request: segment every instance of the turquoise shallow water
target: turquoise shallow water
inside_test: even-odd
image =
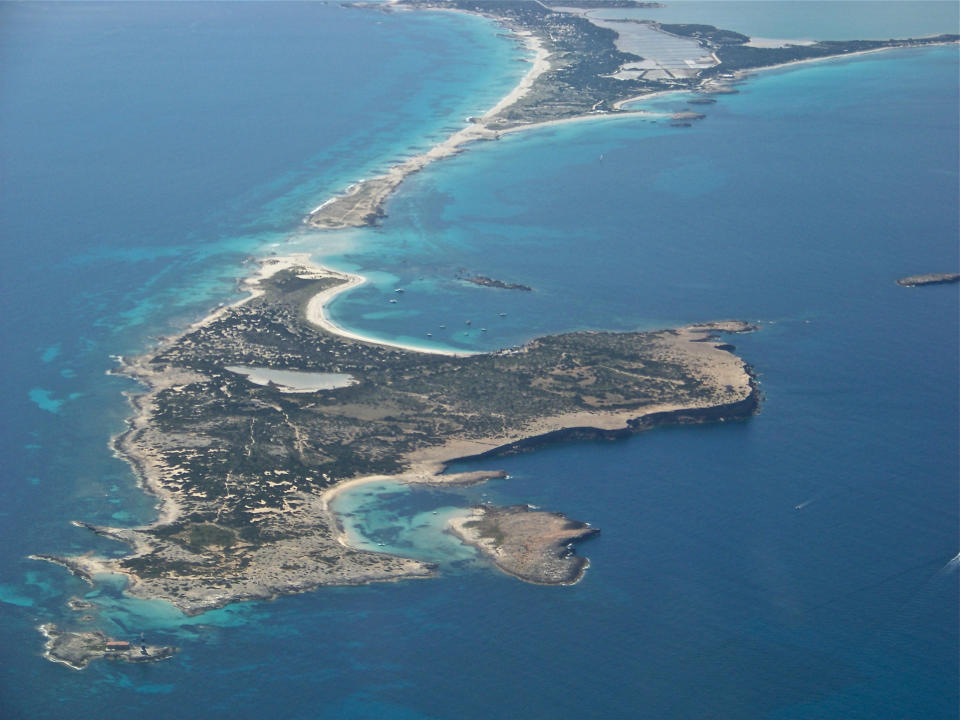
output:
[[[303,212],[343,185],[430,141],[495,100],[525,69],[512,45],[481,19],[422,14],[380,15],[307,4],[70,5],[2,6],[5,62],[0,132],[5,191],[0,198],[9,262],[3,271],[5,356],[3,428],[4,506],[0,510],[0,716],[98,718],[109,705],[150,717],[183,717],[187,707],[215,716],[318,718],[644,717],[799,718],[954,717],[957,704],[957,345],[957,287],[906,290],[892,282],[903,274],[957,269],[957,48],[890,53],[754,77],[688,131],[630,120],[571,125],[485,144],[414,176],[392,200],[382,228],[317,237],[298,229]],[[625,329],[731,317],[759,320],[762,332],[732,340],[758,371],[765,397],[762,413],[744,424],[659,430],[621,442],[561,446],[461,468],[503,467],[511,479],[450,491],[368,486],[339,500],[359,541],[439,561],[438,580],[322,591],[185,618],[163,604],[130,601],[110,582],[90,588],[58,569],[23,559],[29,552],[121,551],[67,523],[69,519],[132,524],[151,517],[151,505],[105,445],[127,412],[108,355],[135,350],[229,296],[245,254],[306,248],[340,266],[370,273],[373,282],[336,302],[337,321],[383,337],[439,341],[474,350],[513,344],[542,333],[589,327]],[[441,532],[446,514],[480,501],[533,503],[600,526],[602,535],[581,547],[593,563],[583,582],[571,588],[536,588],[497,574]],[[87,595],[101,607],[98,624],[118,636],[139,634],[184,648],[174,661],[140,668],[100,663],[79,674],[40,660],[37,622],[70,618],[62,603],[72,594]],[[532,294],[484,289],[455,281],[459,268],[533,286]],[[169,69],[174,56],[191,69],[189,84]],[[737,17],[760,23],[768,9],[758,7]],[[408,289],[398,306],[387,303],[398,283]],[[357,71],[377,92],[357,94]],[[160,116],[173,107],[191,123]],[[659,108],[683,107],[683,98],[668,98]]]

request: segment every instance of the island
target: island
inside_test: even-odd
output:
[[[492,278],[482,275],[472,275],[464,271],[460,271],[456,276],[458,280],[480,286],[500,289],[515,290],[529,292],[533,289],[526,285],[508,282]]]
[[[729,85],[747,71],[880,50],[957,42],[959,35],[901,39],[804,42],[772,47],[754,43],[745,34],[701,24],[667,24],[649,20],[600,18],[591,13],[601,8],[633,8],[658,7],[658,3],[640,3],[627,0],[583,0],[563,3],[526,0],[397,0],[390,3],[350,3],[347,7],[388,12],[423,10],[457,11],[489,17],[508,29],[532,54],[532,66],[514,90],[483,115],[469,118],[464,127],[426,152],[392,166],[385,173],[353,184],[312,210],[304,221],[313,228],[327,230],[374,225],[386,216],[385,202],[407,176],[438,160],[457,154],[473,142],[496,140],[509,133],[554,123],[609,116],[635,115],[655,120],[659,114],[629,109],[624,106],[662,92],[691,91],[712,95],[737,92]],[[689,127],[691,118],[671,119],[674,127]],[[661,55],[655,48],[669,46]]]
[[[905,277],[897,280],[897,284],[904,287],[914,287],[939,284],[950,284],[960,282],[960,273],[929,273]]]
[[[82,670],[93,660],[103,658],[131,663],[144,663],[155,662],[169,658],[178,650],[170,646],[155,646],[114,639],[99,631],[73,632],[61,630],[54,624],[42,624],[38,629],[45,638],[44,657],[53,662],[61,663],[75,670]]]
[[[450,532],[488,557],[503,572],[530,583],[546,585],[568,585],[578,582],[589,565],[589,561],[575,554],[573,543],[595,536],[601,531],[584,523],[570,520],[560,513],[539,511],[527,505],[500,508],[486,505],[475,508],[466,517],[452,518],[448,524]]]
[[[749,418],[758,408],[759,395],[750,367],[718,335],[752,331],[754,326],[735,320],[653,332],[575,332],[538,338],[521,346],[488,353],[464,354],[376,343],[339,328],[326,315],[329,299],[362,282],[361,278],[311,264],[305,256],[263,260],[259,274],[245,281],[251,297],[216,312],[145,356],[125,359],[118,371],[143,383],[147,392],[128,396],[135,411],[127,431],[114,440],[115,450],[133,466],[144,488],[159,498],[159,518],[147,527],[125,528],[75,523],[131,547],[125,557],[34,555],[62,565],[88,581],[103,573],[126,575],[128,595],[164,599],[191,615],[241,600],[264,599],[323,586],[425,578],[437,572],[432,563],[350,547],[330,503],[337,493],[356,484],[389,478],[410,483],[472,483],[504,475],[499,469],[455,475],[443,472],[449,463],[460,458],[493,458],[555,442],[621,437],[666,424],[702,423]],[[551,577],[570,583],[584,568],[569,560]],[[514,563],[500,559],[497,564],[519,577],[548,581]],[[308,376],[281,384],[262,381],[272,371]],[[486,509],[502,528],[520,522]],[[340,378],[319,388],[313,375]],[[549,534],[556,530],[544,524],[538,532]],[[544,518],[531,514],[525,524]]]

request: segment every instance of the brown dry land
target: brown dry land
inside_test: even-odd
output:
[[[598,534],[599,530],[584,523],[570,520],[560,513],[539,511],[526,506],[500,508],[484,506],[474,509],[469,516],[450,520],[449,530],[467,544],[476,548],[504,572],[527,582],[548,585],[568,585],[578,582],[589,565],[588,559],[575,555],[572,544]]]

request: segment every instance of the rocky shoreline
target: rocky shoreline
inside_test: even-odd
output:
[[[170,646],[157,646],[120,640],[108,636],[100,631],[71,632],[62,630],[55,625],[47,623],[37,628],[45,638],[44,657],[50,661],[66,665],[72,669],[84,670],[90,662],[102,658],[136,664],[157,662],[171,657],[177,652],[177,648]]]
[[[503,572],[529,583],[545,585],[570,585],[580,581],[589,565],[589,559],[575,555],[574,544],[599,534],[600,530],[581,522],[570,520],[561,513],[540,511],[526,505],[499,507],[485,505],[473,509],[468,516],[449,520],[448,530],[466,544],[472,546],[489,559]]]

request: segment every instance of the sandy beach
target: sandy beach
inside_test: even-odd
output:
[[[361,342],[386,346],[417,352],[457,357],[467,356],[475,353],[461,352],[388,341],[370,337],[347,329],[335,323],[328,314],[327,305],[337,296],[365,283],[367,279],[363,276],[334,270],[307,261],[298,261],[295,265],[306,265],[314,272],[327,276],[346,278],[346,282],[318,293],[308,302],[305,312],[306,318],[309,323],[330,333]],[[297,258],[302,256],[290,256]]]
[[[319,497],[319,507],[327,516],[330,527],[334,529],[336,541],[342,546],[348,548],[357,547],[352,544],[343,524],[331,506],[337,496],[346,491],[368,484],[387,481],[399,481],[396,476],[373,475],[340,482],[325,490]]]
[[[831,55],[820,57],[803,59],[780,64],[738,71],[734,74],[736,79],[742,79],[754,74],[783,69],[789,67],[822,62],[842,60],[849,58],[868,55],[890,51],[906,49],[910,49],[914,46],[890,46],[858,51],[836,55]],[[929,43],[922,47],[934,47],[944,45],[955,45],[954,41],[953,42]]]
[[[231,308],[238,307],[263,294],[259,287],[262,280],[267,279],[277,273],[295,266],[315,268],[319,271],[325,271],[326,269],[313,264],[308,254],[303,253],[258,259],[258,270],[251,275],[246,276],[240,280],[241,290],[249,294],[235,302],[228,305],[223,305],[189,326],[186,332],[190,332],[209,324],[219,318]]]
[[[501,112],[525,96],[530,90],[535,80],[550,69],[549,54],[537,37],[527,31],[516,34],[522,38],[528,49],[533,55],[532,66],[515,88],[482,116],[481,121],[486,122],[491,120]]]
[[[359,549],[351,540],[349,535],[332,505],[338,496],[344,492],[371,484],[385,482],[414,485],[468,485],[480,483],[490,479],[507,477],[503,471],[479,471],[441,475],[445,465],[442,461],[429,465],[429,471],[417,471],[396,475],[372,475],[340,482],[324,491],[319,497],[320,509],[327,515],[329,524],[334,529],[337,542],[344,547]]]
[[[602,112],[534,123],[526,125],[519,125],[499,131],[501,135],[510,134],[558,126],[604,120],[634,118],[640,117],[649,119],[664,118],[669,118],[671,114],[654,112],[643,110],[619,110],[615,112]],[[625,103],[681,91],[669,91],[654,93],[623,101]]]
[[[538,77],[550,68],[549,54],[537,37],[529,33],[517,33],[532,55],[532,66],[515,88],[482,116],[423,153],[408,159],[390,168],[385,174],[358,182],[350,186],[344,194],[332,197],[313,210],[306,219],[306,223],[313,227],[321,229],[336,229],[368,225],[382,214],[382,203],[408,176],[419,171],[432,162],[457,154],[468,144],[482,140],[496,140],[499,132],[487,126],[504,110],[526,95]]]

